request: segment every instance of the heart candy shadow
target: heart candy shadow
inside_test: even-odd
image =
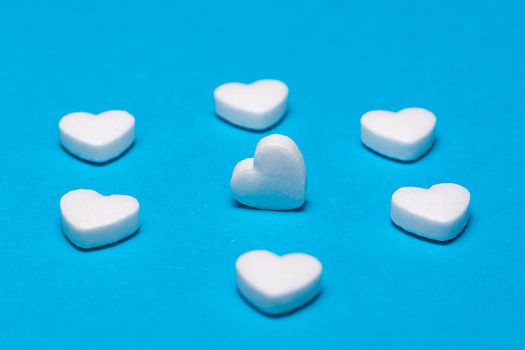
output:
[[[244,130],[252,132],[261,134],[266,132],[273,128],[277,127],[286,119],[287,119],[292,110],[291,108],[288,108],[281,118],[275,123],[264,129],[252,129],[235,124],[217,114],[215,111],[213,112],[217,118],[229,125],[238,129]]]
[[[119,159],[123,157],[133,149],[135,148],[136,140],[128,147],[128,148],[116,157],[103,162],[95,162],[91,161],[81,158],[76,155],[72,153],[67,149],[60,143],[59,143],[61,148],[68,154],[74,158],[86,164],[88,164],[94,166],[102,167],[114,162],[118,161]]]
[[[248,206],[232,198],[231,201],[232,201],[232,205],[233,207],[245,210],[249,210],[265,212],[292,212],[290,213],[298,212],[302,212],[306,211],[307,207],[309,207],[309,201],[305,201],[300,207],[293,209],[283,210],[261,209],[253,207]]]
[[[64,232],[63,229],[62,225],[61,220],[58,220],[58,222],[59,228],[67,242],[74,248],[78,251],[85,253],[89,253],[93,252],[107,249],[124,243],[136,236],[140,233],[141,229],[141,227],[139,227],[136,231],[122,239],[112,243],[104,245],[91,248],[84,248],[76,246],[67,236]]]
[[[418,162],[424,158],[426,158],[429,153],[435,148],[438,143],[438,138],[436,137],[433,142],[431,146],[422,155],[415,159],[406,161],[389,157],[384,155],[369,147],[365,144],[362,142],[360,142],[363,147],[374,154],[384,159],[395,162],[395,163],[404,164],[412,164]]]
[[[453,238],[449,240],[445,241],[441,241],[435,240],[412,233],[395,224],[392,220],[391,225],[396,229],[401,232],[409,236],[425,242],[428,242],[437,245],[446,246],[453,243],[454,242],[464,235],[465,231],[471,226],[472,216],[471,214],[468,221],[462,230]]]
[[[324,293],[324,285],[319,293],[318,293],[310,300],[306,303],[294,309],[281,314],[273,314],[267,313],[259,309],[254,305],[242,294],[238,288],[235,289],[237,293],[242,299],[245,303],[249,305],[252,309],[261,314],[272,319],[279,319],[284,318],[293,314],[295,314],[308,307],[320,298]]]

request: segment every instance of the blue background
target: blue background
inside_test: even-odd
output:
[[[514,349],[525,348],[525,285],[524,180],[525,2],[516,1],[275,1],[161,2],[51,1],[3,2],[0,6],[0,225],[0,349],[147,348],[153,349],[299,347],[307,348]],[[236,293],[234,263],[239,255],[251,249],[267,249],[277,253],[306,252],[319,258],[324,264],[324,292],[312,305],[284,318],[268,318],[248,306]],[[274,132],[291,136],[301,148],[308,168],[308,202],[302,211],[268,212],[237,207],[228,188],[232,169],[238,160],[251,156],[259,138]],[[114,247],[87,252],[77,250],[65,238],[60,229],[59,199],[67,190],[90,188],[106,194],[130,194],[140,199],[142,227],[136,236]],[[413,237],[395,228],[389,220],[390,195],[400,186],[427,186],[442,182],[456,182],[470,189],[472,219],[465,233],[450,244],[436,244]],[[359,117],[366,111],[378,108],[396,110],[410,105],[431,109],[438,117],[436,146],[420,161],[406,165],[379,157],[359,144]],[[114,108],[129,110],[137,119],[137,143],[124,157],[98,167],[69,156],[59,145],[57,123],[64,114],[75,111],[99,112]],[[226,81],[249,82],[261,78],[278,78],[290,87],[290,113],[280,125],[262,134],[229,126],[214,115],[213,88]]]

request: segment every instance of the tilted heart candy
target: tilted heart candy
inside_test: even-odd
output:
[[[235,199],[248,206],[261,209],[278,210],[286,210],[300,207],[305,202],[306,180],[306,171],[303,157],[297,145],[287,136],[274,134],[260,140],[256,148],[254,158],[245,159],[239,162],[234,169],[231,181],[231,188]]]
[[[304,305],[313,299],[321,290],[321,282],[322,266],[318,259],[307,254],[299,253],[278,256],[268,251],[257,250],[245,253],[238,258],[236,264],[238,289],[245,299],[258,309],[268,314],[277,315],[287,313]]]
[[[62,197],[60,201],[60,206],[62,217],[63,228],[64,232],[71,242],[82,248],[90,248],[110,244],[118,241],[134,233],[139,228],[139,202],[134,198],[127,195],[118,195],[104,196],[92,190],[79,189],[74,191],[69,192]]]
[[[470,195],[469,191],[460,185],[449,183],[433,185],[430,189],[425,189],[413,187],[404,187],[399,189],[393,194],[391,204],[391,218],[394,223],[407,231],[433,240],[444,241],[455,238],[465,227],[469,218],[469,213]]]
[[[62,145],[71,153],[79,158],[98,163],[105,162],[117,157],[130,147],[134,140],[135,134],[135,118],[125,111],[115,110],[110,110],[97,115],[81,112],[72,113],[65,116],[59,121],[59,126]]]
[[[433,113],[425,109],[419,108],[406,108],[398,112],[394,112],[378,110],[365,113],[361,119],[361,139],[364,145],[381,154],[388,157],[404,161],[411,161],[417,159],[426,153],[430,148],[434,141],[434,131],[436,122],[436,118]]]
[[[245,84],[234,82],[221,85],[215,89],[214,93],[216,109],[217,114],[232,124],[249,129],[260,130],[266,129],[277,123],[285,114],[287,106],[288,92],[288,88],[282,81],[268,79],[266,80],[259,80],[249,84]]]

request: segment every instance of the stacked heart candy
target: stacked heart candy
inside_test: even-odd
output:
[[[292,139],[284,135],[274,134],[261,139],[256,146],[254,157],[241,160],[234,168],[230,184],[233,197],[244,205],[263,210],[289,210],[301,207],[306,201],[306,166],[301,151]],[[297,309],[313,300],[321,290],[322,265],[315,257],[302,253],[295,253],[279,256],[263,249],[241,254],[236,263],[238,290],[247,301],[263,313],[281,315]],[[103,196],[92,190],[79,189],[65,194],[60,203],[64,232],[71,242],[82,248],[92,248],[114,243],[136,232],[139,226],[139,203],[134,197],[123,195]],[[470,192],[458,184],[444,183],[425,189],[413,187],[399,188],[391,197],[391,219],[398,226],[411,233],[431,240],[444,241],[454,239],[465,227],[469,218]],[[436,118],[430,111],[419,108],[407,108],[398,112],[370,111],[361,117],[361,140],[366,147],[383,156],[405,162],[415,162],[433,147]],[[72,113],[62,118],[59,125],[62,146],[76,157],[92,162],[107,162],[123,154],[134,143],[135,119],[126,111],[108,111],[97,115],[86,113]],[[283,82],[276,80],[260,80],[250,84],[228,83],[220,86],[214,91],[216,114],[228,122],[245,129],[265,130],[277,124],[287,112],[288,88]]]

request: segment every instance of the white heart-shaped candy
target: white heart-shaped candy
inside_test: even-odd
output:
[[[412,161],[424,155],[430,148],[434,140],[434,131],[436,122],[436,118],[433,113],[425,109],[419,108],[407,108],[396,112],[385,111],[381,110],[371,111],[364,114],[361,119],[361,139],[364,144],[371,149],[385,156],[404,161]]]
[[[274,315],[283,314],[303,306],[314,298],[321,291],[321,283],[322,265],[315,257],[301,253],[288,254],[283,256],[279,256],[264,250],[254,250],[241,255],[236,262],[238,289],[247,301],[263,312]]]
[[[288,87],[282,81],[267,79],[256,81],[250,84],[246,84],[235,82],[223,84],[216,88],[214,92],[216,113],[230,123],[249,129],[260,130],[266,129],[277,123],[284,116],[287,107]]]
[[[70,113],[62,118],[59,123],[60,134],[62,144],[69,152],[78,157],[89,161],[98,163],[108,161],[118,156],[131,146],[134,140],[135,134],[135,118],[126,111],[116,110],[111,110],[96,115],[83,112]]]
[[[288,136],[273,134],[260,140],[256,148],[254,158],[248,158],[239,162],[234,169],[230,185],[235,199],[248,206],[261,209],[278,210],[294,209],[300,207],[305,202],[306,178],[306,171],[303,157],[298,147]]]
[[[460,185],[449,183],[433,185],[430,189],[426,189],[413,187],[403,187],[399,189],[393,194],[391,204],[391,218],[394,223],[408,232],[434,240],[445,241],[455,238],[461,232],[468,222],[469,214],[470,195],[469,191]]]
[[[63,228],[64,232],[71,242],[82,248],[90,248],[110,244],[118,241],[134,233],[139,228],[139,202],[133,197],[126,195],[118,195],[104,196],[92,190],[79,189],[69,192],[62,197],[60,201]]]

